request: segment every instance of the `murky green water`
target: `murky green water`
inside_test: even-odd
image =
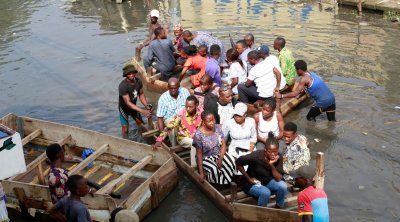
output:
[[[381,15],[367,13],[360,19],[352,9],[326,10],[315,2],[300,2],[288,4],[281,1],[204,0],[128,1],[118,5],[107,0],[56,1],[2,0],[0,6],[0,116],[12,112],[23,115],[74,125],[119,136],[120,129],[117,108],[117,87],[122,78],[120,70],[124,63],[133,56],[134,46],[146,36],[146,15],[152,8],[161,10],[161,17],[168,21],[182,20],[184,27],[191,30],[204,30],[211,31],[229,46],[229,32],[236,41],[249,31],[255,35],[257,44],[271,44],[275,36],[284,36],[287,40],[287,47],[293,51],[297,59],[305,59],[309,64],[310,68],[320,74],[327,82],[336,96],[338,123],[330,124],[323,116],[315,123],[306,122],[305,117],[309,104],[305,104],[286,118],[298,124],[301,132],[310,138],[312,154],[321,151],[326,152],[326,190],[328,194],[332,221],[400,221],[400,215],[400,152],[399,148],[400,120],[400,98],[399,76],[400,62],[400,25],[383,20]],[[180,185],[146,221],[223,221],[227,219],[186,179],[182,178]],[[155,104],[158,95],[148,94]],[[318,144],[316,138],[322,140]]]

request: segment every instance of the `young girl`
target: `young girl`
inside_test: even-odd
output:
[[[247,76],[245,63],[239,58],[239,53],[234,49],[229,49],[226,54],[227,56],[227,60],[230,66],[229,70],[228,81],[230,82],[225,82],[229,85],[230,85],[234,94],[238,94],[237,85],[241,83],[246,81]]]
[[[200,82],[200,86],[194,89],[194,96],[198,99],[199,103],[198,109],[199,107],[200,112],[203,112],[204,108],[204,102],[206,94],[211,93],[217,97],[218,97],[219,93],[219,88],[215,83],[214,84],[212,79],[209,75],[205,75],[201,78]]]

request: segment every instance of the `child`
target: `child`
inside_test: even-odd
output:
[[[68,178],[67,186],[71,192],[71,196],[65,197],[57,202],[50,210],[50,214],[60,221],[67,222],[92,222],[89,212],[85,204],[81,200],[80,198],[85,196],[91,191],[87,184],[87,180],[83,176],[79,175],[73,175]]]
[[[219,95],[219,88],[215,82],[214,84],[212,79],[209,75],[205,75],[201,78],[200,82],[200,86],[194,89],[194,96],[198,99],[199,103],[198,110],[199,108],[200,112],[203,112],[204,108],[204,100],[207,93],[211,93],[215,96],[218,97]]]
[[[191,46],[185,47],[183,51],[182,56],[187,58],[182,71],[179,78],[179,81],[182,81],[186,74],[190,75],[191,82],[194,87],[198,87],[200,85],[200,81],[201,77],[205,75],[205,68],[207,60],[207,58],[203,57],[198,54],[197,55],[197,50],[196,46],[192,45]],[[190,74],[186,72],[190,70]]]
[[[198,55],[202,56],[202,57],[206,58],[208,57],[207,52],[208,54],[208,47],[206,45],[202,45],[198,47]]]
[[[68,178],[68,171],[62,167],[64,160],[64,152],[59,144],[50,144],[46,150],[46,154],[51,163],[50,164],[50,169],[48,177],[48,182],[53,203],[55,203],[64,197],[69,195],[69,191],[66,185]]]
[[[246,81],[247,77],[246,68],[246,66],[239,57],[239,53],[235,50],[233,49],[229,49],[226,54],[227,56],[227,60],[230,66],[229,70],[228,81],[229,82],[224,82],[231,86],[232,90],[234,94],[238,94],[237,85]]]

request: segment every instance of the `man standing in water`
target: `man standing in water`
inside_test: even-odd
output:
[[[305,89],[309,94],[315,101],[315,105],[313,105],[307,115],[307,120],[312,121],[316,121],[315,118],[323,112],[326,112],[329,121],[336,121],[335,116],[335,111],[336,107],[335,102],[335,97],[323,80],[319,77],[316,73],[307,71],[307,66],[306,62],[302,60],[297,60],[294,65],[297,73],[300,77],[299,84],[293,92],[288,93],[284,94],[280,94],[279,90],[275,90],[275,98],[281,99],[287,97],[296,97],[300,95]]]
[[[154,9],[150,13],[150,22],[148,32],[149,30],[149,36],[144,40],[136,47],[136,60],[139,61],[141,60],[141,51],[144,47],[149,45],[152,40],[156,38],[155,37],[154,32],[156,28],[161,27],[162,27],[158,22],[159,15],[159,11]]]
[[[144,123],[139,113],[141,113],[147,118],[151,117],[151,109],[144,94],[143,87],[141,80],[135,76],[137,72],[136,68],[131,64],[127,64],[123,69],[123,77],[126,78],[120,82],[119,87],[119,103],[120,121],[122,128],[122,137],[127,137],[129,128],[129,124],[128,117],[131,116],[136,122],[138,126]],[[136,105],[137,99],[138,97],[141,102],[148,109],[144,109]]]
[[[174,55],[175,49],[171,41],[167,39],[166,30],[161,27],[157,27],[154,32],[156,39],[151,42],[149,47],[147,56],[144,59],[144,66],[146,70],[151,66],[155,68],[156,72],[160,72],[161,76],[160,80],[167,81],[173,74],[176,63]]]

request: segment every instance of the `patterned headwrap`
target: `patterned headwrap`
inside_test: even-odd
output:
[[[179,23],[176,25],[175,24],[173,30],[176,31],[182,31],[183,29],[182,25]]]

